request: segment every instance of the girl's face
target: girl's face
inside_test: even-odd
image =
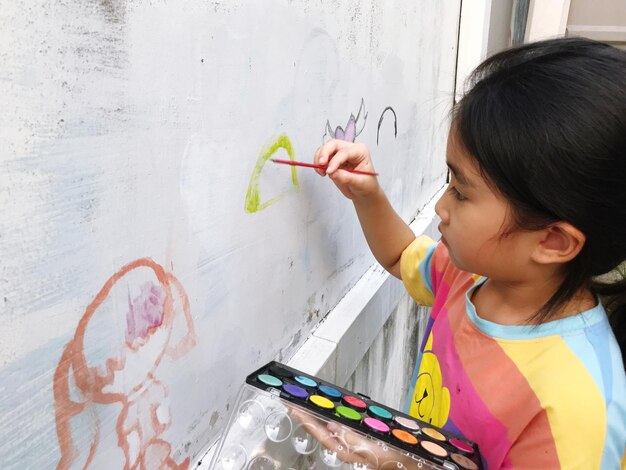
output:
[[[521,280],[529,274],[529,265],[534,239],[531,232],[513,229],[510,217],[510,206],[504,197],[492,190],[480,173],[478,166],[459,141],[452,128],[449,135],[447,147],[447,162],[451,175],[449,186],[434,208],[441,220],[439,227],[442,237],[442,242],[448,249],[450,257],[455,266],[464,271],[506,281]]]

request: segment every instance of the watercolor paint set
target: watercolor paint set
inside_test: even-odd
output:
[[[277,362],[271,362],[247,377],[238,397],[226,429],[215,451],[210,468],[218,470],[301,470],[310,469],[373,470],[411,470],[416,469],[483,470],[478,446],[474,443],[379,403],[364,395],[352,392]]]

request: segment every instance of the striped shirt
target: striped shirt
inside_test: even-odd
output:
[[[463,436],[479,445],[486,468],[563,469],[626,469],[626,377],[619,348],[601,304],[577,315],[536,325],[520,326],[504,326],[480,318],[470,300],[472,291],[487,279],[458,270],[451,262],[445,246],[421,235],[404,251],[401,261],[401,275],[408,292],[418,303],[432,307],[412,381],[414,385],[407,400],[407,411],[417,418]]]

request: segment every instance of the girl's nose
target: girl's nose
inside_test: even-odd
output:
[[[446,208],[445,201],[445,197],[447,193],[446,191],[439,199],[436,203],[435,206],[435,211],[437,215],[441,220],[444,224],[448,222],[448,212]]]

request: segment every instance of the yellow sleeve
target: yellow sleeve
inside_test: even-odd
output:
[[[410,296],[420,305],[431,306],[434,300],[432,292],[431,282],[428,273],[429,272],[430,260],[435,242],[425,235],[421,235],[414,240],[403,252],[401,256],[401,278]]]

